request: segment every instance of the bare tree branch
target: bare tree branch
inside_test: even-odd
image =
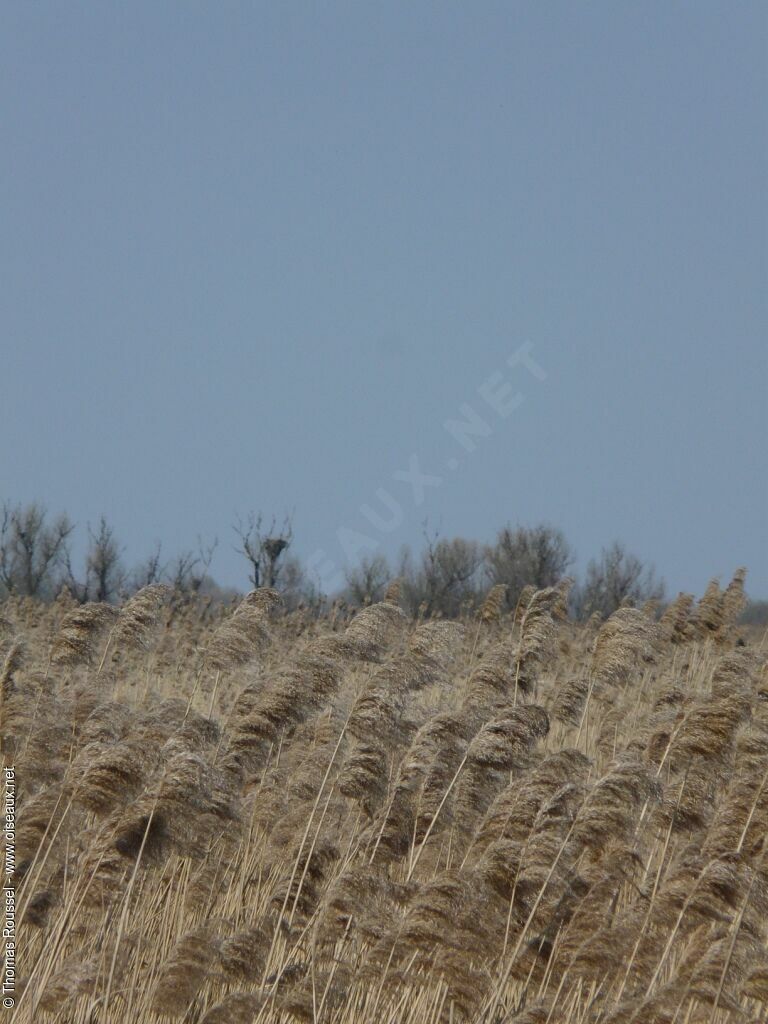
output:
[[[249,564],[249,580],[254,589],[264,586],[273,587],[278,585],[281,569],[281,558],[290,546],[293,538],[292,520],[289,514],[285,516],[279,528],[274,515],[268,527],[264,527],[262,514],[251,511],[244,522],[239,515],[233,528],[239,540],[239,546],[235,549],[244,556]]]

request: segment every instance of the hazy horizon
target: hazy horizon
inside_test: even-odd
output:
[[[219,536],[211,574],[222,586],[247,584],[230,526],[239,513],[294,514],[295,554],[329,579],[351,555],[420,547],[424,519],[443,534],[489,542],[502,525],[549,523],[561,528],[578,554],[577,571],[615,539],[656,568],[669,592],[702,592],[709,578],[748,566],[747,593],[768,598],[768,347],[766,343],[766,6],[616,4],[350,5],[73,4],[5,8],[2,38],[2,107],[9,158],[1,167],[5,219],[0,254],[5,289],[0,416],[0,501],[41,503],[85,526],[104,514],[135,564],[160,540],[167,557]]]

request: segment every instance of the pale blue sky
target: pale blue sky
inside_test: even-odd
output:
[[[768,359],[766,341],[766,5],[762,3],[219,3],[135,2],[4,3],[0,16],[2,363],[0,393],[0,499],[41,501],[82,523],[108,516],[134,562],[159,538],[169,556],[202,536],[221,538],[212,571],[224,583],[245,584],[229,526],[237,512],[295,510],[296,551],[306,559],[321,547],[335,563],[344,560],[338,529],[367,534],[388,554],[419,541],[425,516],[443,532],[488,540],[505,521],[561,525],[583,563],[614,537],[656,565],[671,589],[701,590],[709,576],[749,565],[751,593],[768,595]],[[523,403],[503,419],[476,393],[483,381],[502,370]],[[490,426],[470,453],[443,427],[465,402]],[[366,524],[362,504],[384,515],[380,487],[401,507],[388,534]],[[416,454],[421,472],[445,478],[420,495],[395,474]],[[526,340],[546,379],[504,364]]]

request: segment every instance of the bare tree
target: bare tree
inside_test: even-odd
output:
[[[121,551],[112,528],[107,522],[105,517],[101,516],[96,530],[88,527],[89,544],[86,559],[86,577],[87,599],[100,602],[109,602],[117,599],[126,581],[126,573],[121,563]]]
[[[131,590],[138,590],[146,586],[158,583],[163,579],[165,572],[161,555],[162,549],[160,541],[157,541],[153,549],[143,562],[134,568],[131,575]]]
[[[66,562],[68,555],[68,540],[74,527],[65,514],[48,523],[46,508],[36,503],[25,506],[4,503],[0,512],[0,586],[6,593],[37,597],[50,597],[57,587],[56,574]]]
[[[201,575],[196,571],[199,564],[199,558],[193,550],[188,550],[180,553],[172,562],[165,572],[168,580],[174,591],[181,592],[198,590],[202,580]]]
[[[165,573],[166,577],[174,590],[183,593],[198,593],[209,576],[209,571],[213,556],[218,545],[218,539],[214,538],[213,543],[205,544],[199,536],[197,551],[188,550],[183,552],[175,558]]]
[[[599,558],[591,560],[587,567],[585,579],[582,585],[576,589],[575,608],[578,617],[586,618],[597,611],[605,618],[625,604],[637,605],[651,599],[661,600],[664,595],[664,582],[656,579],[654,566],[646,566],[638,557],[628,552],[618,541],[603,549]]]
[[[405,579],[404,596],[407,604],[414,613],[420,610],[427,616],[438,613],[447,617],[458,615],[465,604],[474,602],[478,596],[480,570],[483,563],[483,553],[480,544],[462,538],[440,539],[436,533],[431,536],[425,532],[426,545],[418,566],[414,567],[409,551],[404,553],[399,574]]]
[[[316,586],[308,577],[301,563],[298,558],[288,555],[281,566],[280,573],[279,586],[285,609],[289,611],[293,610],[300,606],[318,612],[323,602],[323,597]]]
[[[391,571],[386,559],[383,555],[379,554],[371,557],[364,556],[358,565],[350,569],[345,573],[346,585],[346,592],[345,596],[349,602],[355,605],[364,605],[380,600],[384,590],[392,575]]]
[[[113,528],[108,524],[105,517],[101,515],[98,526],[95,530],[88,526],[88,544],[83,575],[80,579],[73,567],[69,550],[66,551],[63,561],[65,570],[64,577],[65,585],[75,599],[82,603],[90,601],[109,602],[117,600],[129,586],[129,577],[122,564],[120,547],[115,537]]]
[[[239,540],[239,546],[235,549],[246,558],[249,564],[249,581],[254,588],[264,587],[276,587],[279,582],[282,567],[281,558],[290,546],[293,537],[291,516],[286,515],[279,529],[274,516],[268,527],[264,526],[262,514],[251,511],[244,522],[239,516],[233,528]]]
[[[507,588],[507,599],[511,607],[515,606],[525,585],[532,585],[539,589],[552,586],[563,577],[574,560],[574,555],[563,533],[559,530],[545,523],[532,527],[506,527],[499,531],[495,544],[486,549],[486,561],[491,582],[505,584]]]

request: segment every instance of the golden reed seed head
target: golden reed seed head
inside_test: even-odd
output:
[[[405,632],[407,621],[405,614],[398,606],[390,602],[384,601],[365,607],[357,613],[346,629],[343,636],[344,641],[353,656],[365,661],[378,661],[389,646]]]
[[[4,696],[8,694],[14,689],[13,679],[14,675],[22,665],[23,658],[25,647],[22,639],[15,639],[11,643],[8,649],[3,662],[2,670],[0,670],[0,690]]]
[[[627,607],[618,609],[599,629],[593,649],[591,669],[596,679],[605,684],[618,685],[627,681],[638,659],[651,662],[655,657],[659,640],[658,626],[652,622],[638,609]]]
[[[661,635],[669,642],[679,644],[692,640],[695,635],[695,628],[691,620],[691,616],[695,600],[692,594],[680,592],[676,598],[669,604],[659,619],[659,627]]]
[[[201,1019],[201,1024],[252,1024],[267,999],[267,994],[260,992],[234,992],[226,996],[207,1010]]]
[[[489,624],[500,621],[508,591],[508,585],[499,583],[495,585],[490,589],[483,602],[478,612],[478,617],[480,621]]]
[[[630,760],[615,762],[602,777],[595,783],[578,811],[572,835],[574,845],[596,850],[603,849],[607,843],[623,839],[632,829],[637,809],[646,801],[659,802],[662,796],[662,786],[646,765]]]
[[[114,630],[114,639],[120,645],[128,647],[140,647],[145,644],[149,633],[156,624],[161,608],[171,593],[171,588],[164,584],[152,584],[142,588],[125,603],[120,610]]]
[[[50,1012],[60,1011],[62,1006],[79,996],[91,994],[95,987],[98,975],[98,962],[94,958],[83,962],[72,957],[55,973],[48,979],[39,1004],[42,1010]]]
[[[742,567],[736,570],[732,579],[723,594],[722,601],[721,616],[722,620],[719,632],[720,639],[725,639],[746,606],[747,600],[744,588],[747,572],[746,568]]]
[[[270,949],[271,935],[268,930],[260,926],[256,926],[241,931],[223,940],[219,952],[222,969],[228,978],[245,981],[254,981],[262,975]]]
[[[470,744],[467,753],[468,761],[482,767],[502,771],[506,771],[526,765],[525,754],[538,740],[546,736],[549,731],[549,717],[544,708],[534,705],[525,705],[508,711],[484,724]]]
[[[448,670],[455,660],[465,636],[465,629],[461,623],[453,621],[432,621],[418,625],[409,638],[405,659],[409,655],[418,664],[423,664],[425,670],[433,674],[418,687],[438,681],[437,674]]]
[[[403,583],[403,577],[398,577],[391,580],[387,585],[383,597],[383,601],[398,605],[401,599]]]
[[[743,997],[754,1000],[768,1006],[768,956],[763,949],[756,958],[758,962],[753,965],[746,973],[745,979],[741,988],[741,993]]]
[[[346,758],[338,777],[338,789],[343,795],[358,800],[365,811],[370,816],[373,809],[379,805],[386,793],[388,777],[386,750],[373,744],[364,744],[355,748]]]
[[[211,638],[204,652],[204,660],[212,668],[223,672],[246,664],[264,651],[270,642],[270,636],[265,623],[265,612],[263,608],[243,601],[231,616],[218,627]]]
[[[528,606],[533,596],[536,592],[536,588],[532,584],[527,584],[522,589],[519,596],[514,611],[513,620],[516,625],[521,622],[524,616]]]
[[[89,663],[93,653],[93,640],[106,625],[114,621],[118,614],[114,607],[103,603],[89,603],[78,607],[65,615],[54,641],[51,656],[52,664],[64,666],[71,666],[84,663]]]
[[[586,676],[577,676],[560,685],[555,692],[551,710],[552,717],[565,725],[579,725],[590,687],[589,680]]]
[[[250,591],[243,599],[235,611],[236,614],[246,608],[250,607],[265,613],[271,612],[282,604],[283,600],[281,594],[276,589],[268,587],[262,587]]]
[[[126,802],[138,792],[146,776],[147,765],[141,744],[130,739],[110,747],[96,755],[84,765],[73,795],[74,800],[95,813],[103,814]]]
[[[217,965],[220,943],[211,933],[210,923],[186,934],[177,942],[160,970],[152,996],[152,1006],[155,1012],[178,1018],[185,1015],[191,1003]]]
[[[539,811],[546,806],[548,810],[560,817],[565,816],[564,804],[579,802],[580,787],[584,782],[591,767],[591,761],[578,751],[566,749],[548,755],[530,769],[525,776],[513,780],[496,797],[486,812],[476,831],[475,846],[481,850],[494,840],[502,837],[516,840],[521,843],[527,840],[533,828]]]
[[[695,619],[698,632],[700,636],[717,632],[723,621],[724,595],[720,588],[718,577],[711,579],[695,610]]]

